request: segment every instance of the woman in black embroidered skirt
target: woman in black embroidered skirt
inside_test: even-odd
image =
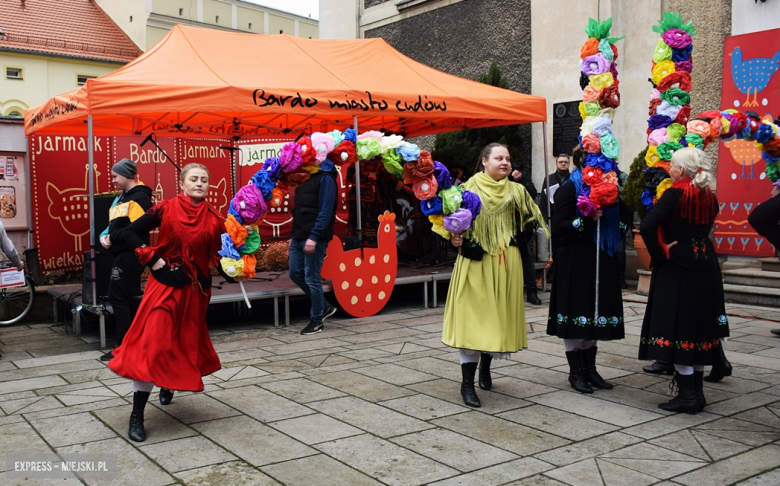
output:
[[[620,200],[617,206],[606,208],[595,217],[581,216],[576,209],[582,176],[582,166],[575,157],[575,170],[569,180],[555,192],[555,211],[552,223],[552,233],[562,238],[557,252],[553,257],[556,262],[549,309],[547,333],[563,339],[564,349],[570,368],[569,381],[572,387],[583,393],[593,393],[591,385],[601,389],[612,389],[613,385],[605,381],[598,373],[596,367],[597,341],[624,339],[624,330],[622,295],[618,257],[613,248],[612,255],[601,246],[599,260],[599,319],[595,322],[596,278],[596,247],[595,236],[598,218],[602,220],[602,231],[611,231],[619,238],[620,225],[627,221],[629,211]]]
[[[728,320],[725,314],[724,294],[721,273],[713,245],[709,237],[718,208],[718,203],[710,187],[714,178],[710,164],[701,150],[691,147],[679,150],[673,156],[670,171],[673,183],[664,193],[642,221],[640,231],[652,258],[653,271],[647,306],[641,333],[639,359],[654,359],[674,364],[679,393],[672,401],[658,405],[664,410],[693,413],[702,410],[706,404],[703,392],[703,367],[714,363],[721,355],[721,339],[729,335]]]

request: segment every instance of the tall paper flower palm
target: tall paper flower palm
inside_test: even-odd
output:
[[[611,128],[615,110],[620,104],[620,98],[617,66],[618,50],[613,44],[621,39],[609,37],[612,23],[612,18],[600,22],[590,18],[585,30],[589,37],[580,51],[580,84],[583,91],[583,100],[580,106],[580,112],[583,119],[579,141],[584,154],[581,191],[578,196],[578,208],[583,215],[588,216],[593,215],[598,209],[614,205],[618,196],[616,168],[620,150]],[[574,178],[580,178],[579,172]]]
[[[642,200],[648,209],[658,200],[666,189],[672,185],[668,174],[671,158],[675,151],[692,144],[696,146],[703,142],[697,135],[686,138],[690,113],[691,69],[692,36],[696,33],[691,21],[684,23],[679,13],[665,12],[662,20],[652,30],[661,35],[653,55],[652,67],[650,80],[653,86],[650,98],[647,138],[648,146],[645,158],[648,168],[645,174],[645,191],[642,195]]]

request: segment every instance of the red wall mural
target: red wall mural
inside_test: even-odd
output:
[[[754,143],[740,140],[726,141],[719,146],[717,195],[720,205],[720,211],[715,221],[714,236],[716,250],[722,254],[763,257],[775,255],[773,246],[751,228],[747,221],[750,212],[759,204],[769,198],[772,187],[764,172],[765,164]],[[742,111],[754,111],[761,116],[770,113],[780,115],[780,57],[780,29],[727,37],[724,43],[723,80],[721,110],[733,108]]]

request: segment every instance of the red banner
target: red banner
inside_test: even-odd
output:
[[[88,142],[86,137],[32,135],[29,140],[31,172],[34,237],[35,244],[39,249],[41,265],[44,272],[56,270],[77,270],[82,268],[84,252],[89,249],[88,168]],[[95,192],[100,193],[112,190],[110,174],[112,137],[94,137]]]
[[[717,197],[720,203],[720,211],[715,221],[714,240],[717,253],[725,254],[764,257],[774,255],[774,248],[766,239],[757,234],[747,221],[750,212],[760,203],[770,198],[772,186],[765,173],[765,164],[754,142],[735,140],[722,143],[719,148]],[[775,74],[780,66],[780,29],[727,37],[724,44],[723,79],[721,109],[736,109],[740,111],[753,111],[762,116],[768,113],[780,114],[780,74]]]

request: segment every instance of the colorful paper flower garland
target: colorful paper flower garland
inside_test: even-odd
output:
[[[647,138],[648,146],[645,158],[647,166],[645,173],[645,190],[641,196],[643,204],[650,208],[671,184],[669,172],[671,158],[675,151],[687,146],[691,141],[698,142],[695,138],[691,140],[686,139],[687,127],[691,111],[690,107],[692,36],[696,34],[691,21],[683,23],[680,13],[665,12],[663,20],[653,27],[653,31],[661,34],[653,56],[652,69],[650,81],[653,85],[650,99]]]
[[[582,47],[580,55],[580,84],[583,90],[583,100],[580,104],[580,113],[583,119],[579,141],[584,154],[582,174],[582,189],[578,197],[577,208],[585,216],[593,216],[600,208],[613,205],[617,201],[618,193],[616,169],[620,151],[619,145],[611,130],[615,110],[620,104],[620,97],[617,67],[618,49],[612,44],[622,38],[610,38],[612,22],[611,18],[602,23],[590,18],[586,31],[589,37]]]
[[[250,278],[255,276],[255,254],[261,245],[257,226],[271,207],[281,207],[283,196],[277,185],[281,179],[299,183],[309,174],[361,160],[380,159],[387,171],[403,178],[405,183],[410,184],[416,197],[422,201],[423,211],[432,223],[434,231],[448,239],[452,233],[461,233],[469,228],[481,209],[481,202],[476,194],[453,186],[448,169],[441,163],[432,159],[430,153],[396,135],[386,135],[377,131],[369,131],[358,135],[353,128],[342,132],[337,130],[327,133],[316,132],[284,145],[279,157],[268,158],[249,183],[238,191],[230,203],[225,225],[227,233],[222,234],[221,265],[226,274],[232,277],[243,276]]]

